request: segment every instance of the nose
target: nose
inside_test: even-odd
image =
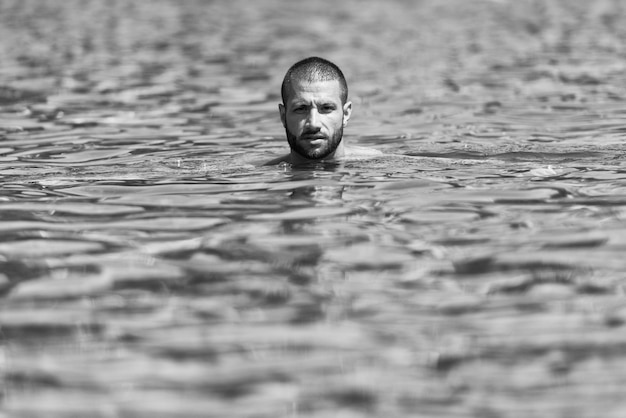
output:
[[[320,120],[320,116],[317,109],[314,106],[309,112],[307,116],[307,118],[305,122],[306,127],[311,130],[317,130],[321,129]]]

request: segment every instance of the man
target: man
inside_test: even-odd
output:
[[[286,136],[291,150],[288,155],[274,159],[266,164],[274,164],[285,162],[294,165],[315,161],[334,161],[344,159],[368,157],[382,155],[378,151],[344,145],[343,136],[343,129],[349,121],[352,111],[352,104],[348,99],[348,88],[344,75],[336,65],[329,61],[316,57],[309,57],[293,65],[287,72],[282,82],[281,93],[283,103],[279,105],[280,118],[286,132]]]

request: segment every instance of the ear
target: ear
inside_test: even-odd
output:
[[[348,121],[350,118],[352,111],[352,104],[349,100],[343,107],[343,127],[347,126]]]
[[[286,128],[286,110],[284,105],[282,104],[280,104],[278,105],[279,109],[280,117],[282,125]]]

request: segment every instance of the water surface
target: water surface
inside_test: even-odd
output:
[[[622,417],[626,307],[623,295],[626,241],[625,88],[623,82],[626,15],[619,1],[450,1],[242,2],[63,2],[19,1],[0,4],[0,181],[0,417],[413,417],[417,416],[582,417]],[[347,74],[354,111],[345,141],[382,150],[384,158],[298,167],[261,165],[287,149],[277,110],[279,84],[288,65],[308,55],[322,55],[338,63]]]

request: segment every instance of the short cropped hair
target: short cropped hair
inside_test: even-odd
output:
[[[281,88],[281,96],[284,105],[287,101],[290,85],[293,80],[303,80],[308,82],[321,81],[327,81],[338,80],[340,85],[341,93],[341,100],[343,105],[347,102],[348,92],[347,82],[342,72],[337,65],[325,59],[317,57],[309,57],[298,62],[289,68],[283,80]]]

